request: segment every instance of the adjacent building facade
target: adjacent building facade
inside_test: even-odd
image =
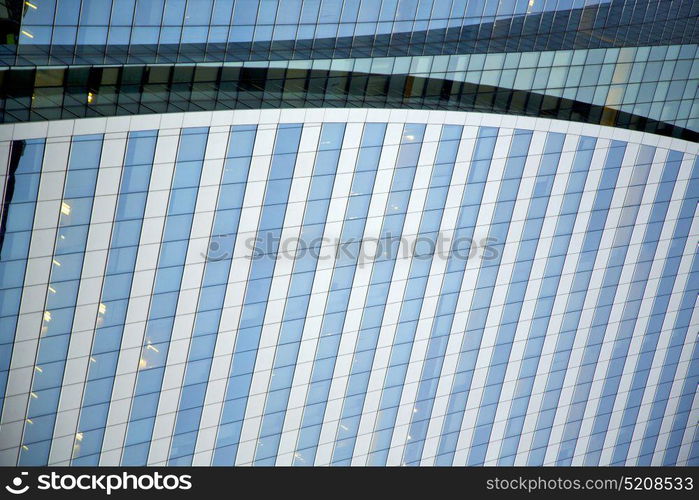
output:
[[[0,465],[699,465],[699,307],[699,146],[699,4],[690,0],[45,0],[0,2],[0,185]]]

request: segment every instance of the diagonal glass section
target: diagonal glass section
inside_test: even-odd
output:
[[[486,375],[470,449],[467,460],[467,465],[480,465],[484,464],[499,401],[501,397],[507,367],[533,264],[561,155],[566,135],[549,133],[534,181],[533,189],[516,254],[495,340]],[[470,331],[468,326],[465,335],[469,337]],[[457,374],[455,381],[461,379],[461,375]],[[481,345],[479,350],[487,352]],[[472,364],[468,369],[476,368]],[[477,288],[476,294],[480,293]]]
[[[385,461],[395,423],[401,392],[407,372],[409,359],[434,255],[434,247],[429,247],[413,257],[406,285],[382,390],[368,461],[368,465],[380,465],[381,459]],[[444,126],[430,182],[416,241],[416,250],[418,241],[431,241],[428,245],[437,240],[445,204],[463,131],[462,126]]]
[[[72,457],[73,465],[98,465],[116,373],[139,244],[157,138],[157,131],[130,132],[127,144],[108,256],[95,325],[95,332],[91,348],[86,382],[83,394],[79,420]]]
[[[296,255],[278,339],[268,392],[265,403],[254,460],[254,465],[274,465],[279,447],[279,443],[290,395],[304,327],[309,305],[317,265],[319,260],[324,231],[345,130],[345,123],[327,123],[322,126],[319,145],[310,186],[307,197],[302,226],[300,230],[299,245]]]
[[[691,432],[691,427],[689,419],[692,408],[692,404],[699,382],[699,367],[696,361],[699,357],[699,344],[695,343],[694,349],[690,359],[695,361],[690,362],[689,369],[682,388],[669,440],[664,453],[662,465],[670,465],[677,464],[684,434],[687,431]],[[690,181],[695,183],[699,172],[699,161],[695,161],[693,169],[693,174]],[[696,282],[696,278],[690,278],[690,282]],[[692,304],[688,304],[690,308],[693,309]],[[690,453],[689,458],[695,456]],[[690,184],[689,189],[693,189]]]
[[[602,281],[592,313],[592,318],[583,349],[574,392],[568,410],[556,463],[560,465],[570,465],[572,461],[592,383],[611,314],[634,226],[637,222],[637,218],[649,174],[655,148],[643,147],[638,152],[617,224],[603,275]],[[677,159],[671,152],[669,162],[681,161],[681,156]],[[584,330],[579,330],[577,334],[584,335]]]
[[[694,337],[699,287],[696,236],[699,164],[689,128],[696,119],[696,44],[516,51],[507,35],[519,3],[324,0],[308,5],[265,1],[246,12],[254,43],[276,43],[287,28],[311,30],[316,59],[90,67],[17,67],[0,70],[1,113],[19,120],[46,112],[49,123],[0,124],[0,426],[0,465],[338,465],[695,464],[698,349]],[[372,13],[406,47],[397,57],[337,57],[325,31],[335,20]],[[158,12],[171,24],[117,25],[143,33],[154,27],[172,38],[205,26],[231,29],[227,24],[187,24],[187,17],[203,15],[186,0],[132,1],[142,19]],[[448,21],[462,7],[483,30],[482,15],[490,8],[492,44],[467,53],[455,52],[461,41],[439,42],[439,30],[464,29]],[[78,24],[41,24],[88,33],[81,20],[106,15],[77,0]],[[151,117],[54,121],[55,117],[146,114]],[[449,55],[409,53],[434,43],[452,43]],[[576,0],[557,0],[550,7],[593,12]],[[212,0],[210,8],[236,11],[237,0]],[[669,19],[656,3],[652,22]],[[208,114],[191,110],[237,108]],[[276,20],[282,6],[289,23]]]
[[[199,186],[208,134],[208,127],[182,129],[172,181],[158,261],[138,367],[122,458],[122,465],[145,465],[147,461],[174,323],[177,305]]]
[[[405,219],[421,148],[412,148],[407,138],[411,136],[418,145],[424,137],[424,128],[410,127],[406,124],[396,166],[393,181],[387,202],[380,239],[385,250],[374,262],[354,351],[331,462],[332,465],[350,465],[375,355],[398,252],[403,241]],[[446,190],[437,188],[435,184],[444,183],[444,177],[451,178],[451,171],[462,129],[459,125],[444,130],[441,138],[443,142],[437,154],[425,205],[435,204],[442,207],[446,197]],[[430,237],[426,233],[419,236]]]
[[[659,377],[653,391],[654,395],[638,456],[637,465],[642,466],[650,466],[657,443],[662,422],[671,393],[671,389],[678,365],[680,355],[689,331],[690,321],[694,311],[699,290],[699,256],[695,250],[687,282],[665,351],[665,357],[661,350],[657,354],[663,358],[663,362]]]
[[[605,376],[605,380],[588,444],[585,463],[591,465],[599,462],[611,415],[618,392],[621,378],[640,311],[652,264],[656,253],[662,227],[661,221],[665,219],[680,167],[681,154],[673,150],[664,165],[662,176],[655,195],[632,279],[625,306],[621,316],[618,332],[612,350],[614,356],[610,361]],[[652,156],[645,161],[652,161]]]
[[[695,213],[699,192],[699,164],[695,161],[687,192],[687,197],[683,199],[673,232],[667,255],[664,260],[660,278],[637,355],[629,359],[628,363],[633,363],[633,374],[627,393],[619,395],[624,402],[622,414],[611,460],[612,465],[622,464],[626,461],[645,390],[660,336],[681,260]]]
[[[435,378],[441,369],[440,354],[444,352],[456,309],[460,289],[468,259],[461,253],[465,248],[453,246],[442,282],[436,313],[430,331],[425,359],[419,379],[416,397],[408,430],[408,441],[405,447],[402,463],[409,464],[419,461],[429,420],[426,416],[431,413],[436,387]],[[453,245],[467,245],[470,249],[482,198],[498,136],[498,129],[493,127],[481,127],[479,131],[471,161],[457,231]],[[528,146],[529,137],[525,135],[525,151]]]
[[[283,225],[301,138],[302,126],[298,124],[280,124],[277,131],[264,200],[260,214],[256,243],[260,245],[253,254],[246,287],[228,379],[228,383],[217,436],[213,463],[234,465],[246,409],[266,310],[280,243]]]
[[[526,414],[529,404],[549,322],[551,317],[555,297],[562,275],[564,263],[569,250],[575,222],[577,216],[596,144],[596,138],[582,136],[578,141],[577,148],[562,201],[543,276],[524,348],[524,352],[517,378],[514,394],[511,403],[504,436],[500,449],[498,465],[513,465],[519,444]]]
[[[17,328],[17,324],[32,234],[45,145],[45,139],[13,141],[11,146],[8,173],[4,194],[0,224],[0,415],[4,405],[11,360]]]
[[[476,366],[503,253],[507,240],[532,138],[532,133],[515,130],[496,200],[487,238],[490,243],[492,258],[481,261],[470,304],[470,311],[458,357],[440,440],[436,462],[451,464],[462,426],[463,415],[467,405]],[[548,134],[541,158],[533,192],[519,247],[519,252],[530,252],[536,248],[536,224],[546,211],[547,191],[551,186],[563,140],[561,134]],[[467,464],[480,460],[485,451],[481,436],[488,435],[499,397],[499,387],[483,390],[483,405],[479,410],[474,433],[472,453],[468,457]],[[444,337],[428,355],[435,357],[433,363],[438,365],[430,375],[436,378],[441,372],[448,339]],[[518,303],[518,295],[525,291],[526,285],[511,283],[504,308],[509,303]],[[503,367],[499,358],[490,369],[486,382],[496,385]],[[418,412],[423,418],[431,414],[433,401],[437,388],[436,380],[430,398],[429,406],[422,405]],[[499,332],[496,341],[513,334],[511,324]],[[515,262],[512,281],[518,278]],[[416,441],[411,447],[421,448],[423,443]],[[497,351],[497,346],[492,355],[506,355]],[[511,314],[515,313],[515,306],[511,306]],[[414,455],[413,461],[420,456]]]
[[[49,282],[47,289],[39,339],[19,461],[23,465],[46,465],[48,461],[70,339],[81,279],[83,260],[85,255],[98,170],[102,149],[103,135],[86,135],[73,137],[55,238]]]
[[[678,461],[681,448],[683,444],[683,438],[686,431],[691,432],[692,427],[689,423],[690,414],[692,409],[692,402],[699,384],[699,374],[697,373],[696,362],[690,364],[690,370],[681,389],[681,393],[677,411],[667,445],[663,454],[662,465],[667,466],[672,466],[682,462]],[[694,343],[694,351],[690,354],[690,359],[695,360],[699,359],[699,344]],[[690,453],[690,459],[694,456]]]
[[[349,425],[358,425],[355,406],[361,403],[360,399],[364,394],[351,394],[352,386],[368,382],[369,373],[387,296],[396,256],[392,248],[401,235],[425,130],[425,124],[406,124],[403,129],[398,153],[378,239],[385,250],[373,260],[371,275],[366,294],[353,362],[353,369],[348,382],[348,392],[345,397],[344,411],[352,414],[354,423]],[[321,425],[312,425],[313,417],[317,415],[322,422],[327,405],[332,374],[331,370],[329,380],[322,380],[315,372],[313,378],[316,383],[324,383],[327,391],[318,391],[321,400],[309,411],[309,400],[312,393],[309,388],[309,397],[297,445],[297,454],[310,462],[314,459],[320,435]],[[302,465],[301,458],[295,457],[294,465]],[[317,360],[322,353],[319,349],[316,355]],[[332,359],[330,364],[334,365],[337,359]],[[338,439],[344,438],[341,432]],[[346,309],[342,315],[348,314]],[[337,357],[337,349],[333,354]]]
[[[541,465],[544,459],[552,428],[572,349],[586,296],[591,275],[594,271],[594,266],[625,151],[626,143],[619,141],[612,141],[602,171],[599,186],[596,192],[573,277],[572,286],[567,298],[565,311],[560,329],[550,370],[546,378],[546,385],[542,403],[538,413],[538,418],[527,463],[531,465]]]
[[[192,458],[198,434],[203,407],[222,311],[240,219],[256,133],[256,126],[232,126],[214,217],[211,241],[205,267],[188,355],[170,451],[169,465],[191,465]]]
[[[315,452],[314,440],[317,445],[337,354],[355,272],[376,177],[387,125],[382,123],[367,123],[364,127],[352,180],[351,193],[346,206],[343,225],[338,243],[338,250],[328,292],[318,341],[313,362],[299,435],[296,446],[293,463],[297,465],[310,465],[314,462]]]

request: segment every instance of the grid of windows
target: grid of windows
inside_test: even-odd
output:
[[[508,409],[501,410],[507,420],[507,426],[499,451],[498,464],[510,466],[514,463],[526,412],[543,346],[546,331],[554,305],[554,298],[560,282],[565,259],[572,237],[576,215],[579,209],[597,140],[591,137],[581,137],[578,142],[577,149],[568,177],[561,205],[546,263],[541,284],[536,298],[534,314],[524,341],[524,355],[519,367],[515,371],[518,381],[514,389],[510,392],[511,402],[508,415]]]
[[[405,380],[411,350],[418,324],[419,312],[423,302],[431,265],[434,255],[430,255],[430,248],[425,259],[412,262],[394,337],[382,392],[379,412],[370,451],[369,463],[373,465],[385,460],[385,455],[389,448],[397,410],[400,400],[400,388]],[[428,239],[438,233],[444,208],[435,208],[446,202],[442,197],[446,194],[440,188],[443,183],[450,184],[459,143],[462,130],[450,127],[445,131],[445,142],[437,154],[435,161],[435,169],[428,193],[429,202],[426,198],[426,209],[420,224],[420,236]],[[439,173],[444,167],[452,173],[446,177]],[[457,232],[454,239],[466,236]],[[431,203],[433,195],[436,199],[435,206]]]
[[[599,250],[606,221],[626,148],[626,144],[619,141],[613,141],[605,158],[598,191],[596,192],[582,244],[575,268],[571,290],[571,295],[566,305],[561,327],[562,332],[575,332],[579,325],[590,279],[594,269],[595,259]],[[543,463],[546,445],[549,439],[555,414],[554,410],[557,406],[566,375],[566,369],[570,361],[575,339],[574,335],[561,335],[557,343],[552,366],[553,370],[548,375],[541,412],[542,416],[537,423],[529,459],[530,464]]]
[[[294,462],[300,464],[312,462],[319,439],[325,403],[327,402],[335,360],[338,352],[342,329],[347,314],[351,290],[359,256],[356,251],[341,255],[334,267],[327,296],[320,333],[314,355],[304,412],[296,448],[300,450],[294,454]],[[339,244],[351,245],[357,248],[363,236],[373,189],[377,179],[381,148],[386,132],[386,124],[371,124],[366,127],[363,133],[352,184],[351,196],[348,201]]]
[[[19,459],[20,465],[33,465],[47,462],[58,405],[81,279],[82,266],[85,255],[103,138],[101,135],[73,136],[66,173],[46,296],[31,384],[29,404],[26,413],[26,422]]]
[[[699,410],[696,332],[699,285],[699,2],[691,0],[31,0],[8,0],[0,19],[0,465],[432,465],[542,465],[699,464],[695,424]]]
[[[403,129],[393,171],[378,240],[388,248],[374,258],[363,304],[346,391],[343,410],[339,425],[341,430],[337,437],[337,445],[333,459],[337,464],[349,461],[351,454],[351,436],[357,425],[372,363],[396,259],[396,254],[390,250],[395,238],[402,234],[407,210],[425,132],[425,124],[406,124]],[[312,463],[314,459],[319,440],[322,420],[326,411],[327,401],[337,356],[341,346],[343,332],[348,322],[346,311],[342,311],[334,316],[329,316],[326,309],[327,321],[322,332],[324,345],[319,344],[315,359],[312,377],[313,383],[309,388],[309,396],[314,397],[307,400],[304,418],[297,445],[296,464]],[[352,284],[357,277],[356,263],[354,269],[348,266],[347,271],[354,278],[350,280],[343,276],[341,267],[335,278],[339,283]],[[354,288],[346,285],[343,291],[348,304]],[[392,175],[379,170],[378,174]],[[369,236],[365,227],[364,238]]]
[[[185,128],[104,133],[46,140],[46,145],[65,144],[65,158],[44,158],[45,136],[7,142],[2,249],[3,403],[0,457],[5,464],[173,464],[549,464],[696,463],[689,426],[697,374],[690,339],[696,329],[697,257],[696,206],[699,194],[699,161],[695,144],[633,132],[622,139],[592,125],[580,131],[556,129],[554,121],[482,119],[478,115],[412,113],[407,121],[376,110],[371,122],[278,115],[258,126],[234,117],[235,126],[199,123]],[[83,306],[92,305],[82,376],[68,356],[86,326]],[[21,325],[36,328],[31,359],[13,343]],[[24,276],[43,291],[42,311],[27,310],[34,302],[22,289]],[[53,218],[52,241],[28,237],[34,223]],[[102,214],[106,197],[97,186],[115,177],[112,213]],[[101,250],[89,243],[108,220],[108,237]],[[449,234],[448,244],[421,250],[412,241],[436,241]],[[188,316],[176,314],[186,297],[195,297]],[[57,172],[64,179],[60,190],[46,188]],[[380,253],[366,254],[371,239],[382,242]],[[87,298],[95,276],[102,277],[92,302]],[[78,393],[61,381],[83,378]],[[205,214],[212,222],[204,235],[198,222]],[[191,270],[202,269],[192,296]],[[159,219],[163,236],[147,234]],[[51,249],[38,260],[33,256],[41,246]],[[140,289],[148,276],[153,293]],[[290,254],[288,236],[299,236]],[[104,162],[117,164],[113,177]]]
[[[202,109],[321,106],[344,107],[417,107],[493,111],[521,114],[540,114],[681,136],[683,128],[687,139],[695,139],[699,129],[699,62],[696,44],[649,47],[513,53],[292,61],[161,66],[87,67],[14,69],[6,73],[2,83],[4,121],[56,119],[71,117]]]
[[[580,368],[575,381],[576,387],[563,432],[563,442],[557,458],[557,463],[569,466],[575,447],[574,436],[579,435],[584,409],[583,400],[588,399],[595,371],[600,358],[600,351],[605,339],[605,329],[601,326],[609,322],[612,304],[618,292],[624,262],[627,255],[634,225],[638,219],[640,205],[646,188],[653,156],[655,152],[654,148],[642,147],[638,152],[624,202],[617,231],[614,236],[596,305],[595,314],[592,318],[592,326],[585,343],[583,354],[583,364]],[[666,174],[665,186],[672,186],[677,177],[677,172],[683,156],[678,152],[671,151],[663,168]],[[585,459],[595,461],[595,452],[599,452],[603,443],[599,443],[600,438],[592,435],[588,450],[589,456]],[[610,413],[609,397],[599,402],[599,414],[604,415]],[[617,371],[606,374],[610,383],[618,376],[621,355],[612,366]],[[628,329],[621,327],[622,334],[628,334]]]
[[[97,465],[104,434],[124,328],[143,220],[157,135],[155,131],[130,133],[123,164],[120,187],[101,295],[98,309],[86,383],[82,400],[81,411],[73,454],[73,463],[77,465]]]
[[[302,4],[301,0],[284,0],[280,2],[265,0],[203,0],[113,0],[98,3],[91,0],[58,1],[50,0],[37,2],[23,12],[20,44],[88,45],[106,45],[196,43],[219,43],[229,41],[268,41],[353,36],[443,28],[449,25],[473,24],[529,14],[583,7],[585,3],[569,1],[559,6],[554,3],[539,2],[529,6],[529,1],[503,2],[496,0],[481,2],[458,2],[452,7],[452,2],[404,0],[368,1],[317,0]],[[589,3],[596,10],[609,0]]]
[[[620,431],[616,439],[614,452],[611,458],[613,464],[621,464],[629,452],[634,434],[633,422],[639,415],[641,403],[644,397],[644,388],[650,381],[650,373],[655,351],[660,345],[663,328],[664,316],[663,312],[670,306],[672,284],[680,268],[680,249],[690,238],[692,221],[696,211],[696,206],[693,201],[685,200],[681,205],[673,235],[673,243],[667,251],[667,256],[663,266],[662,273],[648,318],[641,324],[644,334],[644,338],[640,350],[636,350],[635,357],[636,369],[631,379],[628,392],[625,396],[626,402],[620,421]],[[687,189],[699,189],[699,182],[696,178],[699,174],[699,163],[695,160],[689,184]],[[694,296],[690,287],[685,295],[690,298]],[[647,463],[648,457],[643,458]],[[690,305],[689,310],[694,309]],[[693,458],[696,464],[697,459]]]
[[[237,451],[251,387],[257,353],[259,348],[270,291],[280,245],[284,219],[291,188],[301,138],[302,126],[298,124],[280,125],[275,138],[263,203],[260,212],[256,240],[264,245],[262,249],[256,247],[256,252],[261,254],[259,258],[252,261],[249,269],[227,384],[226,396],[222,412],[217,443],[218,460],[230,459]]]
[[[176,164],[169,192],[169,199],[154,280],[144,338],[138,365],[138,370],[122,459],[124,465],[140,465],[146,462],[153,430],[175,319],[180,290],[202,170],[208,132],[207,127],[183,129],[181,133]]]
[[[438,460],[442,460],[455,452],[460,427],[476,363],[478,350],[483,342],[483,336],[504,247],[529,152],[531,133],[516,130],[510,146],[509,156],[502,173],[501,187],[498,193],[488,235],[498,247],[497,256],[491,262],[481,265],[469,307],[473,314],[469,315],[459,360],[457,364],[459,370],[455,375],[440,445]],[[404,460],[410,464],[420,457],[426,430],[425,415],[429,415],[437,389],[434,379],[438,377],[447,347],[447,338],[457,305],[454,299],[451,304],[445,302],[449,315],[433,325],[428,348],[429,356],[424,367],[419,392],[424,392],[411,423],[411,436],[415,434],[406,450]],[[545,176],[552,177],[563,143],[561,134],[549,134],[543,154],[540,158],[541,166],[534,181],[540,188],[539,193],[533,193],[525,225],[529,222],[533,212],[535,224],[541,224],[546,206],[546,188],[551,186]],[[487,426],[494,421],[494,401],[499,400],[498,387],[492,387],[486,392],[476,423],[479,437],[470,453],[478,454],[483,452],[483,444],[488,442]],[[519,260],[514,263],[511,281],[511,289],[507,294],[507,303],[521,307],[526,286],[526,269],[518,269]],[[496,333],[496,340],[504,350],[510,348],[516,323],[510,322],[515,316],[515,310],[510,310],[508,315],[502,314],[501,332]],[[493,354],[494,358],[486,381],[497,386],[496,380],[503,375],[508,352],[498,353],[496,344]],[[518,255],[536,250],[525,238],[524,234],[538,234],[535,225],[522,235]],[[471,219],[470,232],[474,230],[478,208],[471,207]],[[485,157],[477,155],[473,159],[482,161],[492,155],[486,153]],[[471,181],[484,183],[487,179],[482,177]],[[457,280],[453,288],[458,289],[461,280]],[[490,150],[496,145],[493,138]]]
[[[231,261],[237,234],[256,130],[254,126],[239,126],[232,129],[220,187],[212,231],[212,257],[207,263],[199,294],[198,311],[192,333],[175,428],[169,463],[173,465],[187,465],[191,462],[201,417],[201,413],[217,335],[220,328],[221,314],[225,296],[227,278],[231,268]]]
[[[188,0],[37,0],[24,10],[18,45],[5,45],[2,53],[5,64],[54,64],[60,60],[75,64],[151,62],[294,59],[337,57],[416,55],[569,49],[686,43],[696,41],[697,5],[690,0],[558,0],[552,1],[506,0],[310,0]]]
[[[302,255],[296,257],[287,295],[282,322],[279,327],[279,336],[263,414],[263,419],[260,425],[260,439],[255,452],[255,464],[260,465],[274,464],[278,450],[286,408],[289,403],[289,399],[295,366],[298,356],[305,318],[307,313],[322,239],[328,212],[344,134],[345,123],[325,124],[321,130],[313,174],[307,197],[302,226],[299,235]],[[229,457],[232,463],[235,457]]]
[[[464,259],[461,253],[452,253],[452,257],[447,265],[427,348],[426,364],[423,368],[415,406],[409,431],[410,441],[405,463],[409,455],[421,454],[421,439],[416,435],[421,432],[426,433],[426,417],[430,412],[428,407],[431,403],[429,392],[436,387],[433,379],[438,375],[439,369],[437,356],[439,351],[446,349],[446,339],[449,334],[457,305],[458,291],[461,287],[468,258]],[[485,127],[480,130],[471,158],[467,184],[464,191],[464,205],[469,207],[460,214],[458,227],[461,232],[458,236],[468,240],[473,238],[478,213],[480,208],[491,160],[493,155],[499,129],[492,127]]]

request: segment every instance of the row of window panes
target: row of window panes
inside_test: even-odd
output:
[[[113,248],[118,249],[123,256],[114,255],[114,269],[118,268],[120,263],[123,259],[130,260],[127,256],[137,248],[137,242],[132,239],[138,237],[138,232],[133,230],[143,218],[139,214],[142,210],[145,203],[145,193],[129,193],[122,196],[123,201],[117,206],[116,220],[123,223],[115,226],[115,233],[118,237],[114,239]],[[63,236],[57,244],[55,255],[60,256],[62,260],[81,252],[81,247],[74,242],[79,241],[86,235],[89,228],[89,224],[79,224],[61,230],[59,235]],[[4,262],[8,263],[22,260],[21,250],[29,235],[28,231],[7,231],[3,248]],[[16,281],[22,277],[10,272],[2,272],[7,288],[11,288]],[[271,254],[264,245],[265,241],[259,241],[255,254],[260,257]],[[297,249],[301,254],[305,253],[316,240],[303,240]],[[190,240],[187,236],[167,241],[184,243]],[[432,208],[423,211],[424,216],[432,217],[435,212]],[[226,208],[224,213],[237,214],[238,208]],[[68,204],[70,210],[82,208],[76,203]],[[13,228],[19,221],[14,215],[10,222]],[[331,198],[317,198],[317,202],[327,203]],[[320,220],[314,215],[315,224],[322,223],[326,220]],[[236,188],[235,191],[241,190],[243,186],[227,185]],[[34,203],[29,203],[25,207],[32,208]],[[480,204],[486,207],[493,202]],[[129,194],[139,194],[134,198]],[[537,198],[536,193],[529,198]],[[163,262],[163,267],[171,267]],[[451,187],[465,186],[456,184]],[[581,193],[584,186],[579,186]],[[577,214],[587,213],[583,210]],[[522,179],[532,178],[524,176]],[[517,220],[516,215],[512,220]],[[66,265],[67,261],[60,264]],[[223,190],[224,194],[229,190]],[[280,226],[272,229],[280,229]]]
[[[604,0],[599,0],[595,3],[569,0],[557,3],[533,2],[522,0],[504,2],[497,0],[456,0],[453,6],[451,1],[420,0],[387,0],[382,1],[370,0],[351,1],[335,0],[312,1],[286,0],[279,2],[267,0],[238,1],[228,0],[184,0],[112,0],[106,5],[95,0],[62,0],[56,5],[55,0],[38,0],[24,9],[22,27],[28,29],[40,26],[79,26],[84,27],[129,26],[201,26],[232,25],[236,26],[317,24],[321,25],[356,24],[366,23],[391,26],[395,21],[397,28],[412,27],[413,21],[442,21],[430,24],[431,28],[483,22],[491,22],[496,18],[506,19],[514,15],[537,14],[545,10],[559,11],[591,6],[608,3]]]
[[[384,74],[408,74],[449,79],[477,84],[529,90],[549,90],[576,87],[599,87],[611,85],[637,84],[664,81],[673,82],[673,95],[661,99],[681,99],[682,89],[676,88],[681,80],[695,80],[699,78],[699,61],[696,57],[697,45],[669,46],[662,59],[651,57],[654,50],[628,49],[603,49],[514,54],[403,57],[397,58],[326,60],[257,63],[247,63],[239,65],[223,64],[220,76],[218,67],[197,67],[197,82],[209,72],[208,81],[224,80],[237,76],[234,72],[228,77],[224,74],[236,67],[269,68],[266,80],[295,78],[294,70],[305,69]],[[72,81],[79,86],[80,74],[73,70],[66,76],[63,69],[37,70],[34,80],[35,87],[70,85]],[[168,83],[171,69],[163,66],[164,73],[155,65],[148,68],[148,81]],[[118,73],[105,67],[101,76],[102,84],[117,83]],[[621,92],[615,91],[614,102],[605,103],[607,91],[604,98],[597,98],[597,105],[622,103]],[[684,99],[695,99],[696,88],[692,93],[694,81],[685,94]],[[287,68],[286,75],[269,73],[273,70]],[[653,97],[648,96],[646,101],[633,102],[651,102]],[[143,77],[139,74],[137,80],[141,84]],[[120,77],[123,84],[128,74]],[[297,76],[305,79],[305,73]]]

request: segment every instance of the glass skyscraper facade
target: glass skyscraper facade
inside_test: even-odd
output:
[[[7,0],[0,10],[0,465],[699,465],[699,307],[699,56],[699,3],[688,0]]]

